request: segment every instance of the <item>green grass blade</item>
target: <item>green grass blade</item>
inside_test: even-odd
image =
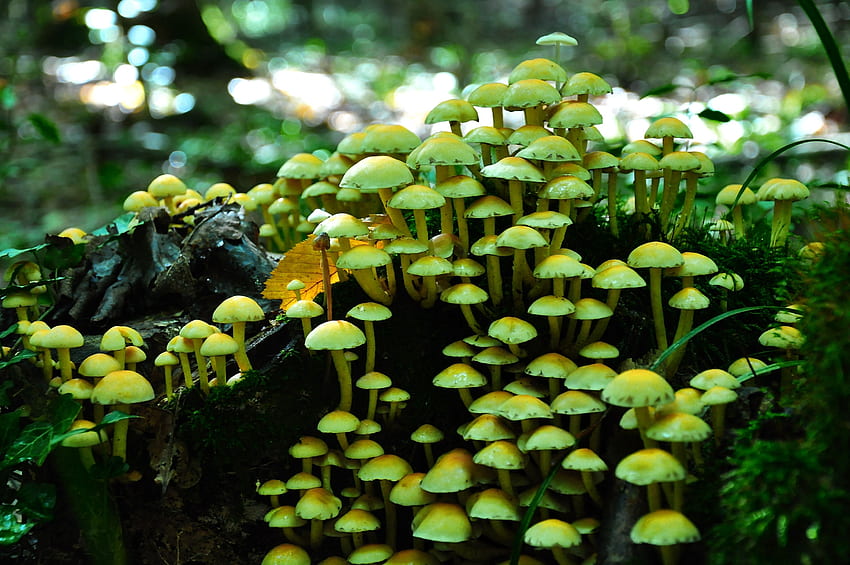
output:
[[[787,367],[797,367],[805,364],[803,360],[790,360],[788,361],[777,362],[760,368],[745,374],[738,376],[737,380],[742,383],[757,376],[777,371]]]
[[[809,138],[798,140],[785,145],[774,151],[770,154],[760,160],[747,177],[739,190],[735,200],[731,208],[734,207],[746,188],[749,187],[764,167],[775,159],[784,152],[802,144],[816,142],[821,142],[835,145],[844,149],[850,152],[850,146],[841,143],[833,140],[821,138]]]
[[[553,463],[549,472],[544,478],[542,482],[533,496],[526,511],[521,520],[516,534],[514,540],[511,556],[510,565],[518,565],[524,542],[524,537],[525,533],[530,526],[535,512],[546,490],[561,467],[561,461],[574,447],[565,451],[564,454]]]
[[[843,96],[846,108],[850,108],[850,77],[841,55],[841,51],[834,37],[813,0],[798,0],[798,3],[808,17],[816,31],[835,75]]]
[[[768,309],[777,310],[784,310],[784,307],[766,306],[751,306],[728,311],[718,315],[710,319],[693,329],[669,346],[653,363],[649,368],[650,370],[657,371],[662,365],[665,360],[676,350],[684,345],[692,338],[711,326],[721,321],[733,316],[744,313]]]

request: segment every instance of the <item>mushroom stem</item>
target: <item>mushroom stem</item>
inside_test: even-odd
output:
[[[617,209],[617,200],[616,196],[617,188],[617,176],[616,172],[609,172],[608,175],[607,198],[607,204],[609,219],[609,224],[612,235],[618,236],[619,231],[616,213]]]
[[[523,185],[522,181],[511,179],[508,180],[509,194],[509,198],[510,204],[514,211],[513,220],[513,224],[515,225],[517,221],[523,214],[523,206],[522,193]]]
[[[78,448],[81,463],[86,470],[89,470],[96,465],[96,463],[91,447],[87,446]]]
[[[181,353],[183,352],[177,354],[180,361],[181,368],[184,375],[184,379],[186,387],[190,389],[193,387],[193,377],[188,355],[187,353]]]
[[[353,269],[352,273],[355,279],[363,291],[373,300],[382,304],[387,305],[392,304],[392,296],[389,295],[378,280],[373,267],[372,268]]]
[[[216,376],[217,381],[217,386],[225,386],[227,383],[226,369],[226,365],[225,356],[221,355],[216,356],[212,357],[212,363]],[[203,387],[203,380],[202,385]]]
[[[495,255],[486,255],[486,266],[488,286],[488,293],[494,305],[498,305],[501,303],[503,296],[499,257]]]
[[[70,357],[70,348],[58,348],[57,351],[58,362],[60,367],[60,371],[62,382],[66,382],[72,378],[72,365]]]
[[[681,180],[682,172],[680,171],[670,170],[668,167],[664,169],[664,185],[661,200],[661,205],[659,218],[662,231],[666,231],[678,193],[679,185]]]
[[[244,338],[245,334],[245,327],[246,323],[237,321],[232,324],[233,339],[238,343],[239,349],[234,353],[234,357],[241,372],[252,370],[252,367],[246,353]]]
[[[791,208],[792,202],[789,200],[775,200],[774,207],[771,234],[771,247],[780,247],[784,245],[787,237],[791,216]]]
[[[463,249],[466,254],[469,250],[469,235],[468,224],[465,217],[465,203],[463,198],[451,198],[453,203],[457,219],[458,229],[458,235]]]
[[[686,188],[682,209],[675,225],[673,233],[673,237],[677,236],[687,224],[694,209],[697,190],[698,178],[696,172],[692,171],[685,172]]]
[[[378,190],[378,194],[383,204],[384,209],[390,219],[392,224],[403,233],[406,237],[412,237],[410,230],[404,217],[400,209],[393,208],[388,206],[388,203],[393,194],[392,189],[388,188],[382,188]]]
[[[205,394],[209,394],[209,379],[206,364],[206,360],[200,351],[202,340],[200,339],[191,339],[191,343],[193,347],[197,365],[201,391]]]
[[[350,367],[344,356],[344,350],[331,350],[330,352],[337,372],[340,391],[340,401],[337,410],[350,411],[352,402],[352,385]]]
[[[376,344],[374,330],[374,323],[369,320],[364,320],[364,333],[366,337],[366,347],[367,345],[366,358],[364,368],[364,372],[367,373],[374,371],[376,355]]]
[[[513,496],[514,493],[511,480],[510,473],[509,469],[496,469],[499,483],[501,489],[510,495]]]
[[[603,500],[597,489],[593,480],[593,473],[589,471],[581,471],[582,481],[587,493],[597,506],[603,507]]]
[[[390,481],[381,479],[379,483],[384,502],[384,507],[386,526],[386,544],[395,547],[397,527],[397,522],[395,505],[390,499],[390,493],[392,486]]]
[[[564,548],[558,547],[552,547],[551,549],[553,556],[558,564],[559,565],[574,565],[575,562],[568,556]]]
[[[735,235],[736,239],[742,239],[746,236],[746,231],[743,220],[743,210],[742,205],[738,204],[732,208],[732,213],[733,223],[735,231]]]
[[[323,521],[319,519],[311,519],[310,536],[310,546],[314,549],[320,548],[323,536]]]
[[[651,306],[658,350],[665,351],[668,347],[661,294],[661,283],[662,269],[653,267],[650,270],[650,282]]]
[[[129,419],[126,418],[114,423],[113,434],[112,455],[120,458],[126,461],[126,453],[127,435],[129,427]],[[129,405],[123,404],[118,404],[113,407],[117,411],[123,412],[129,415],[130,411]]]
[[[649,412],[649,407],[645,406],[641,406],[637,407],[634,407],[635,414],[641,438],[644,444],[644,447],[648,449],[657,447],[656,441],[646,436],[646,431],[652,424],[652,418]]]
[[[475,318],[470,305],[468,304],[459,304],[464,317],[471,330],[476,334],[480,335],[485,333],[477,322]]]
[[[693,323],[694,310],[688,309],[681,310],[676,332],[673,339],[674,343],[680,339],[691,330]],[[686,342],[670,355],[666,364],[665,371],[665,375],[669,378],[674,375],[682,360],[688,344]]]
[[[169,401],[174,395],[173,388],[173,383],[172,368],[170,365],[166,365],[163,367],[164,371],[164,383],[166,396]]]

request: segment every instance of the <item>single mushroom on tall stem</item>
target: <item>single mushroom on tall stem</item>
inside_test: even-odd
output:
[[[366,337],[358,327],[344,320],[333,320],[322,323],[312,330],[305,340],[305,346],[311,350],[329,350],[337,373],[340,389],[340,400],[338,410],[350,411],[352,402],[352,383],[350,367],[344,356],[344,351],[363,345],[366,341]]]
[[[261,307],[251,298],[244,296],[237,295],[226,299],[215,309],[212,315],[213,323],[232,324],[232,337],[239,343],[239,348],[234,356],[240,371],[244,372],[253,369],[247,356],[245,348],[245,328],[247,323],[260,321],[265,319],[265,315]]]

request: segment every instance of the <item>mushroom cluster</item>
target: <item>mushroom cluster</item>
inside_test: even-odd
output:
[[[664,565],[678,561],[678,545],[700,540],[699,531],[683,513],[687,480],[702,463],[700,443],[713,436],[718,446],[724,439],[724,410],[757,362],[685,375],[678,371],[687,347],[681,345],[711,300],[700,288],[719,287],[725,312],[729,293],[743,288],[741,276],[720,270],[712,258],[671,245],[691,225],[698,183],[715,171],[705,154],[687,150],[677,142],[694,137],[686,125],[675,117],[658,119],[618,157],[594,147],[602,117],[592,100],[612,91],[604,79],[587,72],[570,75],[555,61],[535,58],[517,65],[506,84],[490,83],[471,89],[467,100],[447,100],[433,109],[425,123],[448,126],[420,142],[403,127],[377,124],[344,138],[329,161],[335,168],[301,193],[302,202],[315,207],[321,185],[321,208],[306,215],[317,221],[311,233],[329,237],[337,268],[354,278],[371,302],[354,307],[346,317],[304,327],[307,350],[330,350],[339,381],[339,405],[318,422],[317,431],[327,437],[304,437],[289,453],[305,461],[303,470],[286,482],[291,504],[272,508],[265,518],[271,527],[283,527],[288,542],[269,552],[268,563],[297,546],[324,563],[436,563],[450,558],[491,563],[506,559],[515,538],[522,534],[528,556],[558,563],[593,563],[605,496],[618,480],[646,487],[646,513],[631,526],[633,543],[657,545]],[[387,452],[376,442],[382,426],[395,421],[409,396],[376,367],[373,322],[387,319],[400,292],[426,309],[440,302],[458,305],[472,335],[445,345],[446,367],[432,378],[433,386],[458,390],[458,408],[470,415],[457,431],[465,447],[437,449],[445,434],[430,423],[411,422],[411,441],[425,444],[427,467]],[[758,193],[734,184],[719,193],[716,204],[733,218],[724,240],[747,237],[743,207],[759,200],[776,200],[771,246],[785,246],[791,201],[806,197],[801,183],[771,178]],[[611,258],[594,267],[581,262],[581,241],[570,239],[570,226],[590,220],[597,206],[614,236],[624,211],[647,223],[628,256]],[[617,347],[606,341],[623,292],[644,292],[655,335],[641,366],[628,368]],[[604,414],[614,414],[642,448],[613,461],[600,422]],[[780,348],[787,357],[799,341],[781,327],[765,333],[761,344]],[[672,344],[679,346],[655,371],[649,364]],[[662,277],[679,279],[679,290],[665,297]],[[481,108],[490,109],[493,125],[474,126]],[[363,372],[352,351],[365,345],[368,351]],[[533,525],[523,532],[518,521],[529,506]],[[511,112],[523,113],[515,129],[504,127]],[[286,179],[287,195],[294,198],[299,184]],[[400,536],[400,523],[408,524],[412,537]],[[409,539],[413,547],[398,546],[400,539]],[[333,526],[316,526],[317,518]]]
[[[712,436],[719,446],[725,439],[725,406],[735,401],[740,385],[765,365],[752,357],[685,376],[680,369],[690,331],[710,303],[705,284],[722,288],[721,310],[745,281],[700,253],[675,248],[676,239],[692,225],[698,184],[715,170],[709,158],[678,143],[693,137],[685,123],[673,117],[660,118],[617,156],[605,151],[597,126],[604,120],[593,101],[613,92],[607,81],[590,72],[568,73],[555,61],[539,57],[518,64],[505,84],[493,82],[471,89],[467,99],[450,99],[434,107],[424,122],[447,126],[424,139],[400,125],[374,124],[343,139],[327,160],[299,153],[281,165],[276,179],[241,193],[219,182],[200,195],[171,175],[163,175],[124,202],[129,212],[156,206],[191,225],[191,211],[216,198],[236,203],[262,220],[260,232],[269,249],[285,252],[307,237],[322,242],[323,260],[331,256],[342,280],[353,279],[368,299],[341,315],[301,295],[302,281],[289,280],[286,317],[298,320],[309,352],[328,351],[339,385],[337,406],[315,422],[315,432],[290,447],[289,455],[300,462],[300,472],[258,485],[257,494],[269,497],[268,526],[282,529],[286,541],[270,551],[262,563],[374,563],[505,562],[517,537],[522,535],[528,562],[595,563],[605,498],[620,480],[646,488],[645,513],[630,526],[633,543],[657,545],[664,565],[678,561],[678,545],[697,541],[701,534],[683,513],[688,477],[703,463],[699,444]],[[68,352],[84,339],[68,325],[49,328],[33,319],[39,278],[23,263],[11,272],[29,292],[6,293],[2,306],[14,309],[24,345],[38,352],[46,380],[54,379],[54,352],[59,391],[92,401],[91,423],[101,421],[105,404],[127,413],[131,403],[152,400],[155,391],[133,366],[145,357],[141,335],[120,325],[103,334],[101,350],[73,369]],[[451,443],[432,422],[412,422],[401,415],[411,395],[382,372],[383,350],[373,327],[390,319],[399,296],[427,310],[456,304],[470,334],[444,346],[445,368],[430,377],[432,386],[457,390],[456,410],[467,418]],[[253,369],[245,346],[245,325],[266,319],[263,310],[250,298],[235,295],[216,308],[211,321],[190,320],[154,361],[164,374],[164,394],[170,401],[177,388],[172,370],[179,366],[187,388],[227,385],[226,359],[231,356],[241,373]],[[716,202],[733,220],[714,223],[723,241],[746,237],[748,227],[742,208],[758,200],[775,202],[770,245],[787,246],[791,202],[807,197],[808,189],[796,180],[774,178],[755,192],[736,184],[719,191]],[[630,252],[592,266],[581,261],[582,240],[571,237],[571,226],[597,220],[618,237],[628,216],[645,238],[630,243]],[[624,359],[612,336],[624,292],[644,294],[650,347],[638,361]],[[803,338],[794,326],[801,308],[791,306],[758,341],[792,360]],[[411,444],[405,453],[388,453],[379,442],[383,426],[408,425]],[[88,466],[105,436],[94,431],[72,436]],[[126,459],[127,419],[115,424],[111,454]],[[620,459],[611,455],[609,433],[624,434],[635,450]],[[537,41],[557,48],[577,43],[561,33]],[[651,365],[672,343],[679,346],[657,367]],[[783,373],[783,388],[791,387],[797,375],[790,368]],[[519,526],[524,512],[533,516],[530,528]],[[230,336],[213,324],[230,325]],[[805,256],[817,259],[816,245]]]

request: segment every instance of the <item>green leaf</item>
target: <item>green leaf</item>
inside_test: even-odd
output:
[[[52,484],[35,482],[30,481],[23,483],[17,493],[17,504],[22,512],[36,521],[46,521],[53,519],[53,512],[56,502],[56,486]]]
[[[10,110],[16,105],[17,99],[16,95],[13,88],[8,84],[0,90],[0,106],[5,110]]]
[[[13,386],[13,382],[10,380],[5,380],[0,383],[0,407],[7,407],[10,405],[11,401],[8,394],[8,390]],[[0,438],[0,447],[5,445]],[[0,430],[0,437],[2,437],[2,430]]]
[[[129,212],[118,217],[110,223],[100,227],[91,232],[92,235],[103,236],[113,235],[113,236],[122,234],[130,231],[139,224],[135,213]]]
[[[706,81],[706,85],[714,85],[721,84],[747,78],[757,78],[766,79],[771,77],[770,73],[762,72],[739,74],[728,72]]]
[[[670,83],[670,84],[663,85],[649,90],[642,95],[641,98],[644,98],[653,96],[657,96],[669,93],[675,91],[680,86],[675,84]]]
[[[20,414],[17,410],[9,413],[0,414],[0,452],[5,453],[8,447],[12,442],[20,434]]]
[[[683,15],[689,11],[689,0],[668,0],[668,7],[673,14],[679,15]]]
[[[841,49],[825,21],[817,6],[813,0],[798,0],[798,3],[810,20],[818,36],[832,68],[843,96],[845,105],[845,110],[850,108],[850,75],[846,66],[843,61]]]
[[[48,422],[38,421],[27,426],[17,438],[13,440],[6,453],[1,468],[7,468],[25,462],[31,461],[39,465],[43,464],[51,449],[51,440],[53,433],[52,425]]]
[[[129,471],[130,467],[122,458],[113,456],[103,461],[97,461],[94,466],[88,470],[92,478],[98,480],[106,480],[123,475]]]
[[[26,253],[36,252],[48,247],[49,244],[45,243],[31,247],[23,249],[9,248],[0,251],[0,259],[6,258],[10,259]]]
[[[697,115],[702,118],[711,120],[723,123],[731,121],[731,118],[726,114],[720,111],[709,108],[706,108]]]
[[[5,504],[0,506],[0,544],[5,545],[10,545],[18,541],[35,526],[35,523],[23,523],[18,521],[18,509],[14,506]]]
[[[128,414],[124,412],[113,410],[106,414],[102,419],[91,431],[97,431],[107,426],[122,420],[140,418],[140,416],[136,415]]]
[[[58,434],[66,432],[78,415],[81,409],[81,405],[74,400],[70,394],[63,394],[51,401],[48,410],[48,418],[53,428],[53,433]]]
[[[85,252],[85,244],[74,244],[70,238],[53,235],[47,235],[45,239],[48,245],[42,257],[42,262],[45,268],[56,270],[61,270],[78,264],[82,258]]]
[[[0,360],[0,370],[12,365],[33,357],[37,356],[36,352],[29,350],[22,350],[11,357],[6,359]]]
[[[55,123],[43,115],[38,113],[31,113],[27,118],[42,138],[53,143],[58,144],[61,142],[59,130]]]

